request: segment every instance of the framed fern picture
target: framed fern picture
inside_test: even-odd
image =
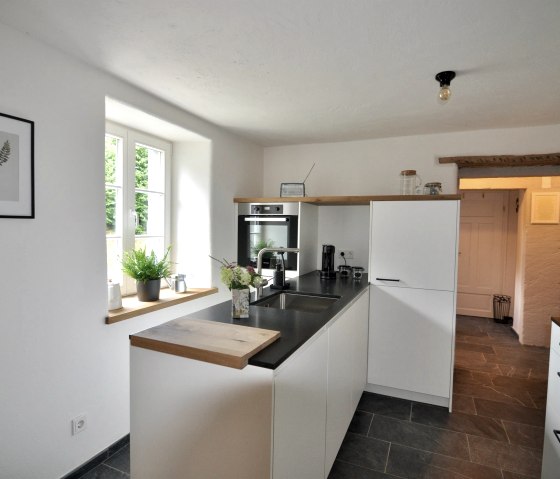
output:
[[[0,113],[0,218],[34,218],[34,122],[6,114]]]

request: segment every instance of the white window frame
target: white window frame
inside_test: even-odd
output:
[[[123,146],[122,225],[122,246],[121,257],[124,252],[135,248],[135,231],[136,227],[135,208],[135,161],[136,155],[135,146],[138,143],[164,151],[165,158],[164,225],[164,244],[166,248],[170,245],[171,229],[170,225],[171,211],[171,177],[172,143],[163,139],[110,121],[106,121],[105,128],[105,134],[112,135],[123,139]],[[136,285],[134,280],[123,273],[121,289],[123,295],[132,295],[136,293]]]

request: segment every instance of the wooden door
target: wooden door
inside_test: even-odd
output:
[[[507,191],[472,190],[462,192],[460,219],[457,313],[465,315],[484,317],[493,317],[493,309],[492,304],[493,294],[504,294],[503,274],[505,265],[506,243]]]

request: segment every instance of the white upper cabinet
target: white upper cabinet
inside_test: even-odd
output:
[[[371,221],[369,278],[372,285],[455,291],[455,277],[457,240],[458,201],[380,201],[371,203]]]

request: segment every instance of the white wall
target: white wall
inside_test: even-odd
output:
[[[560,125],[539,127],[474,131],[347,142],[272,147],[264,149],[264,195],[277,197],[281,182],[302,181],[312,164],[317,163],[306,183],[306,191],[309,196],[395,194],[399,194],[399,172],[404,169],[416,169],[424,182],[441,181],[444,193],[455,193],[457,189],[457,170],[455,165],[440,165],[437,158],[448,156],[508,154],[547,153],[560,151]]]
[[[217,256],[235,258],[232,196],[240,195],[257,196],[262,194],[260,182],[253,179],[262,177],[262,149],[132,87],[53,50],[4,25],[0,26],[0,56],[2,60],[2,112],[35,121],[36,219],[0,219],[0,319],[3,328],[0,338],[0,478],[59,478],[129,432],[129,360],[128,335],[209,305],[225,297],[217,295],[108,326],[103,323],[107,308],[105,259],[103,154],[104,104],[107,95],[209,138],[212,142],[208,203],[211,221],[211,249]],[[76,436],[70,436],[70,420],[83,412],[88,416],[87,430]]]
[[[351,266],[361,266],[368,272],[369,254],[369,236],[370,210],[369,206],[359,205],[355,206],[319,206],[318,237],[319,245],[317,263],[317,269],[321,269],[322,263],[322,244],[330,244],[335,246],[335,266],[345,263],[339,255],[341,250],[349,250],[353,252],[353,259],[347,259],[347,264]]]
[[[455,156],[545,153],[560,151],[560,125],[494,130],[486,130],[335,143],[298,145],[264,148],[264,196],[277,196],[281,182],[302,181],[310,167],[317,163],[306,184],[306,191],[309,196],[333,195],[386,195],[399,193],[399,172],[404,169],[416,169],[424,182],[438,181],[442,183],[444,193],[451,194],[458,192],[457,169],[455,165],[439,165],[438,157]],[[355,249],[355,259],[351,264],[367,267],[367,232],[364,228],[366,214],[362,207],[319,207],[319,244],[327,243],[334,244],[337,249]],[[337,266],[340,261],[337,254]]]

